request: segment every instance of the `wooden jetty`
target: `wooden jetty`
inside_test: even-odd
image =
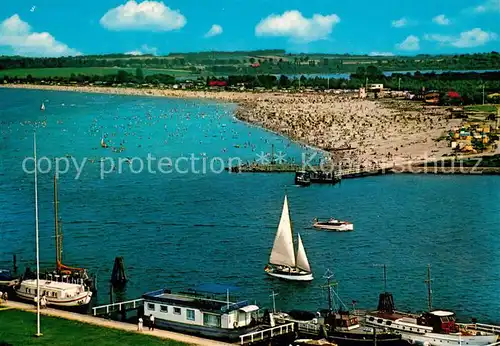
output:
[[[351,168],[347,169],[325,169],[325,167],[317,166],[312,166],[305,169],[305,171],[311,173],[311,183],[335,183],[342,179],[347,179],[389,174],[393,173],[393,168],[363,168],[355,169]],[[245,164],[238,166],[230,167],[226,167],[226,171],[233,173],[296,173],[304,170],[304,169],[303,165],[292,163],[261,164],[253,163],[251,164]]]

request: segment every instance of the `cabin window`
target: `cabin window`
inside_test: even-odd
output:
[[[148,303],[148,310],[153,311],[155,311],[155,304],[151,303]]]
[[[179,315],[181,314],[181,308],[175,307],[174,308],[174,314]]]
[[[187,320],[194,321],[195,321],[195,311],[190,309],[186,309],[186,316]]]
[[[168,311],[168,306],[164,305],[160,305],[160,312],[162,312],[167,313]]]
[[[216,327],[220,327],[221,325],[221,317],[217,315],[210,314],[204,313],[203,316],[203,324],[206,326]]]
[[[386,325],[390,326],[392,323],[392,321],[386,321]]]
[[[378,323],[383,323],[383,320],[382,319],[378,319],[377,322]]]
[[[371,321],[374,321],[374,317],[369,317],[370,322]]]

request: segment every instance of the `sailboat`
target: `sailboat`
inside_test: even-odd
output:
[[[298,233],[298,246],[296,256],[295,255],[293,240],[292,227],[289,212],[287,196],[285,194],[283,208],[281,217],[271,253],[269,263],[265,268],[266,273],[271,276],[287,280],[296,281],[313,281],[313,276],[300,235]]]
[[[43,102],[42,101],[40,108],[41,111],[44,111],[45,110],[45,106]]]

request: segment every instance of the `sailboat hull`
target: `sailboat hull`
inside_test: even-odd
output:
[[[313,277],[312,273],[296,274],[291,274],[280,272],[267,271],[267,274],[273,277],[291,281],[312,281]]]

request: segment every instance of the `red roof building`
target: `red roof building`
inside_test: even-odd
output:
[[[223,87],[227,86],[227,82],[225,81],[209,81],[209,86],[212,87],[214,86]]]

